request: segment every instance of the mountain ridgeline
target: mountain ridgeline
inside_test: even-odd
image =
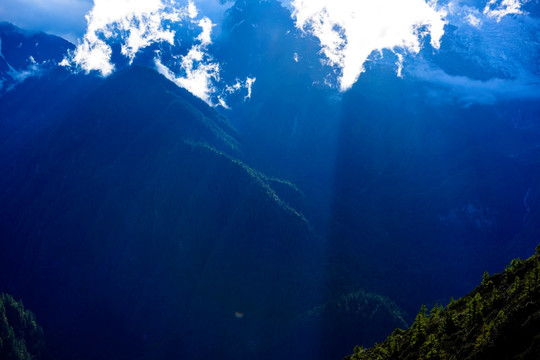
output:
[[[397,329],[384,341],[368,349],[356,346],[353,354],[344,359],[349,360],[384,360],[388,359],[401,360],[429,359],[436,360],[471,360],[475,359],[506,360],[536,360],[540,355],[540,244],[534,256],[524,261],[515,258],[503,273],[498,273],[490,276],[485,272],[481,285],[459,300],[451,300],[446,309],[436,304],[429,313],[424,305],[409,330]]]

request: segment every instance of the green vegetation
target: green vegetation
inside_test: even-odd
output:
[[[436,305],[428,314],[426,306],[422,306],[412,326],[407,330],[396,330],[383,342],[368,349],[356,346],[352,355],[346,357],[345,360],[452,360],[487,359],[538,360],[540,353],[540,244],[534,256],[526,260],[514,259],[504,272],[491,276],[486,272],[483,277],[481,285],[460,300],[451,300],[446,309]]]
[[[29,311],[24,309],[22,302],[15,301],[12,296],[4,294],[0,294],[0,359],[5,360],[32,360],[39,359],[43,346],[43,333],[41,328],[36,322],[34,314]]]

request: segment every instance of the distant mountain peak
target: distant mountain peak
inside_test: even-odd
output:
[[[24,81],[28,78],[42,75],[57,67],[69,49],[75,48],[73,44],[59,37],[41,32],[35,32],[22,29],[8,22],[0,22],[0,96]]]

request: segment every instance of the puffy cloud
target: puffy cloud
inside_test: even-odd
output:
[[[490,0],[486,5],[483,11],[483,14],[497,19],[499,22],[504,16],[514,14],[523,14],[523,11],[521,9],[522,5],[528,0]]]
[[[88,72],[95,70],[99,71],[104,77],[109,75],[114,71],[114,66],[110,61],[112,51],[111,47],[102,40],[96,37],[88,37],[77,47],[71,59],[75,64],[85,71]],[[63,61],[60,63],[65,66],[69,62]]]
[[[212,19],[213,23],[219,25],[222,23],[226,15],[228,9],[234,5],[235,1],[236,0],[194,0],[198,13],[202,14],[202,15]],[[218,30],[219,26],[215,29]]]
[[[154,63],[158,71],[179,86],[186,89],[212,106],[220,104],[227,107],[224,97],[226,91],[219,94],[220,76],[220,64],[214,60],[208,51],[208,46],[212,44],[212,32],[215,25],[206,15],[199,19],[201,12],[193,1],[184,2],[184,6],[180,6],[173,0],[94,0],[94,7],[86,16],[88,24],[87,31],[74,52],[70,53],[59,65],[64,66],[74,66],[78,69],[86,72],[97,71],[103,76],[107,76],[115,70],[115,65],[111,62],[112,50],[110,43],[114,41],[120,44],[121,53],[132,62],[140,50],[154,43],[169,45],[166,62],[158,51],[154,59]],[[189,49],[181,48],[175,40],[176,32],[170,28],[180,29],[179,25],[187,25],[189,29],[197,26],[202,30],[192,39],[193,43]],[[231,4],[217,0],[200,0],[206,7],[219,2],[218,10],[223,11]],[[252,82],[245,82],[250,97]]]
[[[229,108],[226,101],[227,96],[245,90],[244,102],[252,97],[252,87],[256,80],[254,77],[247,77],[245,81],[240,81],[238,78],[233,85],[228,85],[220,83],[220,67],[218,63],[213,61],[212,57],[205,52],[204,43],[194,45],[185,56],[180,56],[179,67],[176,71],[171,70],[172,66],[168,68],[161,60],[158,56],[154,59],[157,71],[179,86],[184,88],[203,100],[211,106],[221,106],[227,109]],[[224,90],[219,90],[222,85]]]
[[[198,43],[193,44],[186,55],[176,57],[180,60],[168,66],[164,64],[158,55],[154,60],[157,71],[179,86],[186,89],[212,106],[214,105],[212,98],[217,91],[215,83],[220,81],[220,68],[219,63],[215,62],[212,57],[207,51],[207,46],[212,43],[211,37],[212,29],[214,25],[209,18],[205,17],[198,21],[198,25],[203,30],[195,39]],[[198,11],[191,1],[188,8],[189,17],[197,15]],[[224,100],[220,98],[219,103],[226,107]]]
[[[397,52],[404,52],[419,53],[421,46],[420,39],[429,34],[431,38],[431,45],[435,48],[439,48],[441,38],[444,33],[445,19],[445,12],[437,9],[435,3],[428,4],[422,0],[383,0],[361,1],[339,0],[295,0],[291,3],[297,27],[310,32],[319,39],[321,46],[321,52],[325,57],[329,65],[337,68],[339,75],[339,83],[342,91],[346,90],[352,86],[364,70],[364,64],[373,52],[387,49]]]
[[[245,86],[247,90],[247,93],[244,99],[250,99],[252,95],[252,87],[256,80],[256,78],[252,77],[254,78],[247,77],[246,81],[245,82]]]
[[[188,15],[191,19],[195,19],[198,15],[198,10],[194,3],[191,1],[189,1],[188,6]]]
[[[457,26],[465,24],[469,26],[479,28],[486,16],[482,12],[482,10],[463,2],[462,0],[452,0],[445,6],[446,16],[446,21],[452,25]]]
[[[246,89],[246,94],[244,97],[244,101],[251,98],[252,94],[252,87],[256,80],[256,78],[254,77],[247,77],[245,81],[241,81],[237,78],[235,84],[226,86],[225,91],[226,93],[233,94],[241,90],[242,89]]]
[[[193,9],[189,9],[194,6],[190,1],[188,7],[176,8],[174,1],[150,0],[94,0],[94,7],[86,16],[88,27],[83,39],[79,43],[70,60],[77,66],[86,72],[99,71],[104,76],[109,75],[114,69],[111,59],[112,50],[107,41],[112,38],[120,38],[122,43],[121,52],[132,61],[139,50],[146,47],[155,42],[165,42],[173,44],[175,32],[168,29],[167,24],[180,21],[189,15],[193,15]]]
[[[401,78],[403,77],[403,70],[404,56],[402,55],[403,54],[397,53],[397,59],[396,63],[397,69],[397,76]]]
[[[157,71],[179,86],[184,88],[203,100],[211,106],[221,106],[227,109],[229,108],[226,102],[226,95],[235,93],[243,88],[247,90],[247,94],[244,98],[244,101],[251,97],[252,91],[252,86],[256,78],[248,78],[243,82],[237,79],[235,85],[224,85],[220,83],[220,65],[212,57],[208,52],[207,48],[211,43],[212,28],[215,26],[209,18],[205,17],[198,22],[198,26],[202,29],[201,33],[195,39],[198,43],[193,44],[187,54],[182,56],[178,56],[178,61],[168,66],[164,64],[159,56],[154,59]],[[219,86],[224,86],[224,90],[220,91]]]
[[[216,91],[213,81],[219,81],[219,64],[212,61],[199,45],[194,45],[185,56],[181,56],[179,73],[183,73],[183,75],[177,75],[168,67],[162,63],[158,56],[155,60],[156,70],[179,86],[184,88],[210,105],[214,105],[212,101],[212,96]]]
[[[212,29],[215,26],[209,18],[205,17],[206,18],[201,19],[198,24],[202,29],[202,31],[197,38],[201,43],[203,45],[208,45],[212,43],[211,37]]]
[[[472,13],[469,13],[466,17],[467,22],[471,25],[475,27],[477,27],[481,24],[481,20]]]

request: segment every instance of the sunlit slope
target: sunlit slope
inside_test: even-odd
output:
[[[42,358],[42,354],[44,347],[44,338],[42,329],[37,323],[34,314],[25,308],[21,301],[16,301],[11,295],[0,293],[0,358],[7,360],[37,360]]]
[[[435,306],[428,314],[424,306],[409,330],[396,330],[383,342],[369,349],[355,348],[354,354],[346,358],[351,360],[388,359],[492,359],[510,359],[531,360],[538,359],[540,349],[540,245],[535,255],[524,261],[516,259],[501,273],[490,276],[485,272],[481,285],[459,300],[452,301],[446,308]]]

